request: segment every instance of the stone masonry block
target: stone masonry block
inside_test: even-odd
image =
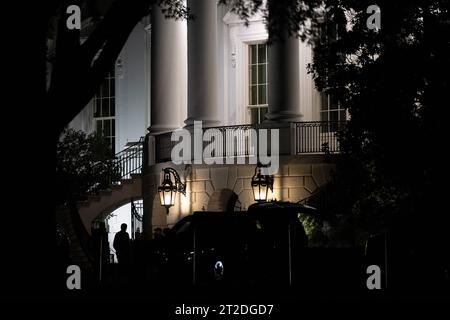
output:
[[[209,180],[210,178],[210,172],[209,168],[205,168],[207,169],[195,169],[195,176],[197,181],[204,180]]]
[[[312,177],[305,177],[305,187],[309,192],[313,193],[317,188],[318,187],[316,183]]]
[[[227,182],[228,178],[228,168],[224,167],[225,168],[216,168],[211,170],[211,180],[214,186],[215,190],[219,190],[222,189],[227,188],[228,184]]]
[[[191,191],[194,192],[204,192],[205,190],[205,182],[203,181],[193,181],[195,182],[191,182]]]
[[[289,176],[304,176],[311,175],[312,173],[312,167],[311,165],[299,164],[293,164],[289,166]]]
[[[296,202],[304,199],[310,196],[311,194],[309,191],[304,188],[289,188],[289,200],[293,202]]]

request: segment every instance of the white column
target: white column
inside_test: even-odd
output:
[[[268,89],[269,110],[266,116],[269,122],[291,122],[300,121],[302,117],[300,110],[300,94],[299,41],[296,37],[288,37],[287,32],[281,32],[274,42],[268,48]]]
[[[217,27],[217,1],[213,0],[188,0],[188,5],[194,17],[193,20],[188,21],[188,110],[187,119],[185,120],[186,126],[192,126],[194,121],[203,121],[203,127],[215,126],[220,124],[217,113],[218,103],[218,60],[217,37],[216,31]]]
[[[152,12],[152,24],[151,35],[152,33],[151,52],[151,123],[150,132],[155,133],[169,131],[179,128],[184,112],[187,106],[187,81],[186,66],[187,62],[186,53],[187,42],[186,29],[186,21],[179,21],[165,18],[159,6],[154,5]]]

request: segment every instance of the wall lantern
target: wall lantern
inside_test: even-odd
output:
[[[255,172],[253,176],[251,181],[251,185],[253,190],[254,198],[255,201],[260,202],[267,202],[268,192],[269,188],[272,192],[273,190],[273,177],[269,175],[265,175],[261,174],[261,171],[262,165],[258,163],[257,167],[255,168]]]
[[[186,185],[182,183],[178,174],[173,168],[163,168],[164,176],[162,184],[158,188],[158,192],[160,196],[160,201],[162,206],[166,207],[167,213],[169,213],[169,208],[175,204],[175,197],[177,192],[179,192],[186,196]]]

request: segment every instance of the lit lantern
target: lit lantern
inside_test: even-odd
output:
[[[270,176],[261,174],[261,167],[259,164],[255,169],[255,173],[253,177],[252,178],[251,184],[253,191],[254,196],[254,200],[258,202],[263,202],[267,201],[269,189],[273,191],[273,178]]]
[[[181,181],[177,173],[174,169],[170,168],[165,168],[167,169],[163,169],[164,174],[164,178],[161,186],[158,187],[158,192],[160,196],[160,201],[162,206],[166,207],[167,213],[169,213],[169,208],[175,205],[175,197],[177,192],[183,193],[185,196],[185,185]],[[172,181],[171,175],[173,175],[175,181]]]

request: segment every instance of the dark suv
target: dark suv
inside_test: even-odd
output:
[[[295,283],[296,277],[295,270],[302,251],[307,242],[307,238],[303,227],[298,217],[299,212],[313,211],[314,209],[303,205],[275,202],[251,205],[248,211],[238,212],[197,212],[180,220],[172,229],[167,239],[166,246],[166,264],[164,268],[172,280],[178,283],[202,285],[221,284],[226,284],[234,286],[286,285]]]

